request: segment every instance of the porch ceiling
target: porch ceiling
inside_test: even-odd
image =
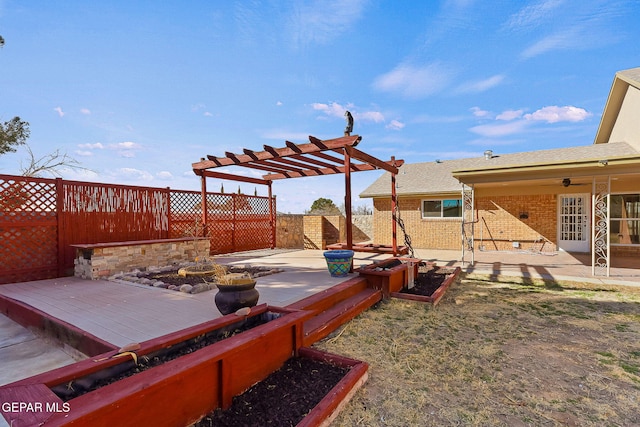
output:
[[[523,165],[507,165],[499,167],[470,170],[453,170],[452,175],[461,182],[468,184],[478,184],[503,183],[529,181],[540,183],[546,180],[548,184],[565,178],[589,180],[596,176],[621,176],[637,174],[640,163],[640,156],[635,155],[631,156],[610,157],[605,159],[592,159],[569,162]]]

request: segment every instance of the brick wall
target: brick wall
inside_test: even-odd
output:
[[[421,199],[402,199],[398,202],[400,217],[404,223],[406,232],[410,237],[413,248],[438,249],[461,249],[461,219],[422,219],[420,207]],[[390,199],[374,199],[373,241],[378,244],[392,245],[392,226],[391,203]],[[397,225],[397,242],[399,246],[405,244],[405,237],[400,227]]]
[[[340,215],[320,216],[322,215],[305,215],[303,218],[304,249],[325,249],[327,245],[342,242],[346,242],[346,220],[344,216]],[[367,218],[353,218],[353,241],[356,243],[371,240],[369,236],[364,231],[359,228],[357,224],[367,224],[367,220],[370,228],[372,226],[371,215],[362,215]]]
[[[557,250],[557,205],[556,196],[552,194],[528,195],[519,196],[515,195],[491,197],[480,197],[475,200],[479,221],[475,227],[475,237],[476,247],[484,246],[485,250],[511,250],[515,249],[553,251]],[[514,248],[514,241],[518,246]]]
[[[480,197],[475,200],[479,222],[475,224],[474,236],[477,250],[481,244],[488,250],[514,250],[513,242],[518,242],[518,249],[541,249],[544,241],[544,251],[555,251],[557,230],[556,201],[555,195],[528,195],[526,196],[512,196]],[[461,248],[461,219],[434,218],[422,219],[420,207],[421,197],[413,199],[399,199],[400,216],[411,239],[413,248],[436,249],[450,249],[457,250]],[[373,239],[375,243],[392,244],[391,199],[374,199]],[[404,244],[404,235],[399,226],[397,232],[398,245]],[[520,218],[521,214],[526,214],[527,218]]]

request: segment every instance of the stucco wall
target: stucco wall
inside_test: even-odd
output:
[[[625,141],[640,151],[640,120],[638,120],[638,111],[640,111],[640,90],[632,86],[628,86],[621,109],[615,123],[609,141],[616,142]]]

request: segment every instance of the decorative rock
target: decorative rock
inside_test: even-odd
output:
[[[153,285],[154,281],[150,280],[152,279],[144,278],[140,278],[139,283],[147,285]]]
[[[249,307],[245,307],[238,309],[235,313],[235,315],[240,316],[247,316],[250,314],[251,310],[251,308]]]
[[[164,289],[168,288],[169,285],[161,281],[155,281],[153,284],[154,287],[160,288],[164,288]]]
[[[185,293],[189,293],[192,291],[193,287],[193,286],[188,284],[184,284],[180,286],[179,291]]]
[[[204,292],[210,290],[210,286],[206,283],[199,283],[195,285],[193,285],[191,292],[192,294],[196,294],[202,292]]]
[[[167,289],[172,290],[178,290],[178,286],[174,285],[169,285]]]

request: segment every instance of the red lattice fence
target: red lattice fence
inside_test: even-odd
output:
[[[70,245],[75,244],[144,240],[203,235],[201,192],[142,187],[126,186],[0,175],[0,284],[59,277],[72,274],[75,251]],[[211,240],[211,253],[215,254],[274,247],[275,222],[270,219],[269,198],[236,194],[225,194],[207,193],[208,233]],[[275,213],[275,199],[271,200]]]

